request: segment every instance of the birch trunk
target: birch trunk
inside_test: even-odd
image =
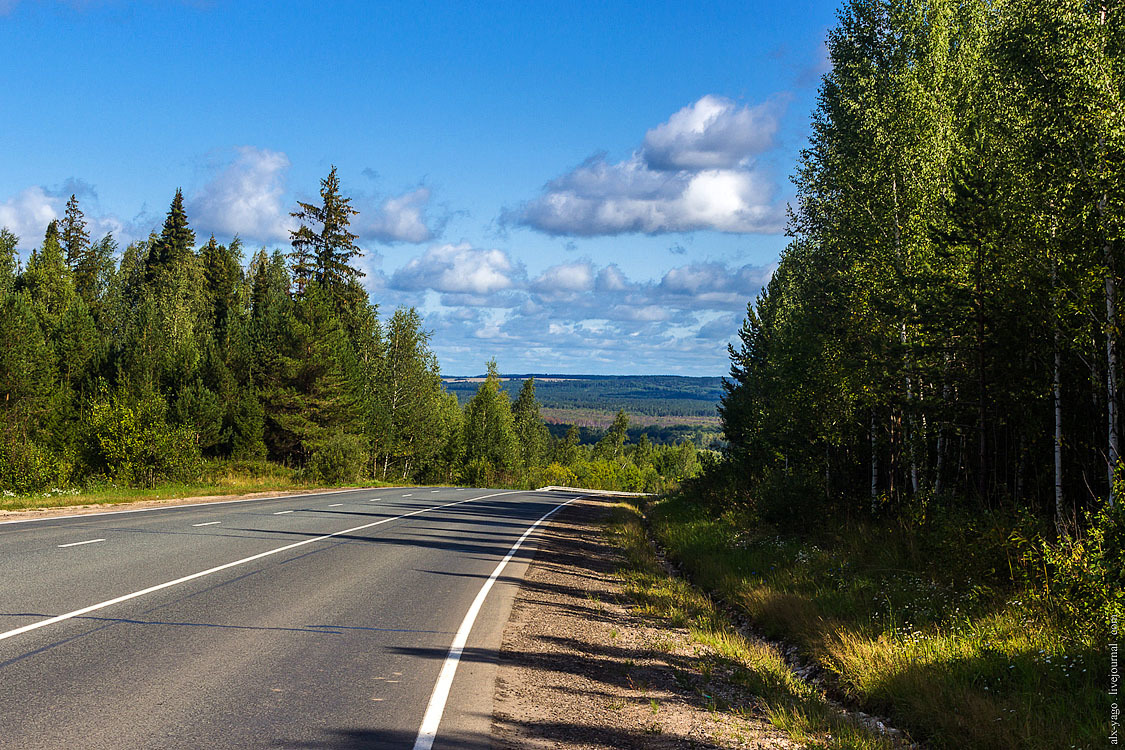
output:
[[[1052,226],[1052,239],[1050,251],[1051,277],[1053,304],[1052,324],[1053,334],[1053,365],[1052,388],[1055,427],[1054,438],[1054,490],[1056,530],[1060,537],[1064,534],[1065,526],[1063,503],[1062,452],[1063,431],[1062,426],[1063,415],[1061,391],[1061,334],[1059,322],[1059,304],[1057,247],[1055,243],[1056,229]]]

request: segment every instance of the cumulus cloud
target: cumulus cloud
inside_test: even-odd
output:
[[[448,244],[428,248],[423,255],[412,259],[391,275],[390,284],[392,288],[405,291],[431,289],[440,293],[469,295],[482,297],[513,288],[524,275],[522,264],[515,263],[506,252],[496,249],[477,249],[466,243]]]
[[[42,186],[31,186],[0,204],[0,226],[8,229],[20,238],[19,247],[24,248],[36,247],[41,243],[46,228],[50,221],[60,216],[65,200],[50,194]]]
[[[711,229],[731,233],[779,233],[784,228],[785,208],[774,200],[777,187],[773,179],[757,166],[752,157],[773,147],[782,105],[775,101],[751,107],[709,94],[673,115],[668,121],[648,131],[642,146],[627,159],[613,163],[604,153],[595,154],[571,171],[549,182],[540,197],[504,214],[504,221],[518,223],[552,235],[589,236],[634,233],[653,234]]]
[[[552,298],[563,298],[590,291],[594,287],[595,279],[595,270],[590,262],[576,262],[556,265],[547,269],[531,283],[531,288],[536,294]]]
[[[725,343],[734,335],[747,306],[770,276],[774,267],[708,262],[682,264],[648,280],[632,280],[615,264],[601,266],[587,259],[556,264],[531,277],[507,253],[459,244],[432,247],[391,274],[382,300],[389,301],[394,294],[430,295],[441,303],[426,312],[426,325],[435,331],[433,342],[445,368],[452,372],[474,372],[480,367],[481,347],[473,340],[488,340],[487,353],[508,361],[537,362],[540,369],[603,371],[613,363],[623,370],[635,370],[648,362],[668,362],[668,368],[683,372],[720,373],[726,369]]]
[[[431,240],[444,224],[444,218],[428,222],[426,214],[431,198],[431,189],[423,186],[399,196],[393,196],[386,199],[377,208],[361,212],[357,225],[358,234],[362,237],[389,243],[395,242],[420,243]]]
[[[98,201],[97,192],[93,185],[79,178],[71,177],[57,187],[31,186],[0,203],[0,226],[8,229],[20,238],[19,250],[28,250],[40,246],[47,226],[52,219],[62,218],[67,200],[74,194],[79,200],[79,205],[84,214],[88,232],[93,241],[111,233],[121,246],[146,237],[157,220],[143,211],[131,220],[122,220],[117,215],[101,212]]]
[[[680,170],[729,169],[740,165],[749,156],[772,148],[778,125],[779,107],[776,102],[767,102],[753,107],[741,106],[726,98],[706,95],[693,104],[681,109],[666,122],[646,132],[642,153],[649,167],[656,170]]]
[[[248,239],[265,242],[287,240],[291,229],[297,227],[283,200],[286,189],[285,177],[290,164],[288,157],[282,152],[245,146],[237,149],[235,159],[223,168],[200,190],[189,198],[187,208],[189,216],[198,232],[230,237],[236,234]]]

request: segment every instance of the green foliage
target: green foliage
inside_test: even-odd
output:
[[[312,447],[308,467],[314,476],[330,484],[352,483],[358,481],[365,469],[367,452],[366,442],[361,436],[352,434],[333,434],[315,442]]]
[[[39,491],[60,483],[60,470],[59,463],[51,453],[42,447],[28,440],[19,439],[0,443],[0,491],[24,494]]]
[[[110,480],[132,486],[149,487],[162,480],[186,480],[198,475],[200,456],[195,434],[183,427],[173,427],[167,423],[167,405],[162,397],[155,394],[136,401],[119,394],[111,396],[103,394],[93,405],[88,417],[85,436],[86,462],[92,471]]]
[[[278,462],[294,475],[321,482],[392,481],[466,482],[483,486],[529,486],[546,476],[575,477],[574,465],[599,488],[658,489],[666,485],[655,466],[686,476],[678,451],[628,446],[628,417],[622,412],[603,446],[609,460],[589,462],[590,450],[579,442],[577,431],[554,444],[543,421],[533,379],[525,382],[514,407],[492,362],[488,378],[462,411],[456,396],[446,391],[419,312],[401,307],[383,322],[358,280],[356,236],[347,229],[355,213],[333,170],[321,184],[321,205],[299,204],[290,260],[279,251],[255,253],[243,272],[240,240],[224,245],[212,237],[197,250],[182,192],[177,189],[160,232],[127,247],[116,264],[113,237],[92,243],[76,197],[71,196],[63,223],[52,222],[23,272],[16,275],[14,234],[0,229],[0,445],[4,445],[3,481],[22,492],[74,481],[144,487],[195,479],[201,462]],[[630,384],[634,396],[698,397],[690,379],[658,379]],[[549,458],[563,463],[544,473]]]
[[[614,461],[624,456],[623,448],[628,428],[628,415],[622,410],[617,413],[613,423],[602,438],[594,447],[594,456],[599,459],[609,461]]]
[[[525,473],[542,466],[547,449],[548,433],[539,411],[540,405],[535,395],[535,378],[528,378],[524,383],[512,408],[514,428],[519,449],[519,464]]]
[[[465,407],[464,429],[465,439],[465,478],[470,484],[479,485],[507,481],[517,468],[519,449],[512,416],[510,398],[501,387],[495,361],[489,361],[487,379],[480,384],[476,394]]]
[[[350,218],[358,213],[350,204],[350,199],[341,195],[336,167],[332,166],[329,175],[321,181],[320,193],[322,201],[320,205],[299,202],[299,210],[290,214],[300,222],[300,226],[291,232],[291,266],[299,295],[303,294],[307,285],[314,281],[330,291],[334,299],[340,304],[356,287],[352,284],[364,274],[350,264],[361,252],[355,244],[357,236],[349,231]]]
[[[1011,532],[1007,540],[1014,570],[1026,588],[1028,597],[1036,601],[1061,622],[1081,633],[1097,639],[1110,638],[1111,623],[1125,621],[1125,510],[1116,505],[1101,508],[1086,520],[1082,534],[1049,540],[1034,523],[1026,523]]]
[[[66,262],[71,269],[75,271],[80,259],[89,251],[89,237],[83,212],[81,210],[76,196],[72,194],[66,205],[64,218],[60,227],[60,239],[66,255]]]

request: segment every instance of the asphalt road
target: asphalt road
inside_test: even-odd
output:
[[[455,635],[487,580],[527,528],[571,495],[454,488],[387,488],[0,524],[0,748],[107,748],[413,748]],[[434,748],[488,748],[495,656],[513,596],[534,548],[534,533],[515,554],[486,597],[468,637],[437,732]]]

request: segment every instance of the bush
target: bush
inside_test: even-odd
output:
[[[28,440],[15,440],[9,443],[0,443],[0,490],[22,494],[39,491],[56,483],[60,472],[58,461],[46,450]]]
[[[1055,543],[1019,529],[1009,536],[1008,543],[1015,553],[1024,584],[1046,609],[1056,615],[1060,621],[1070,623],[1080,631],[1100,638],[1108,635],[1111,621],[1125,621],[1125,510],[1119,502],[1114,508],[1103,507],[1086,520],[1084,533],[1075,537],[1064,537]]]
[[[359,435],[339,433],[318,442],[314,447],[308,466],[311,474],[317,478],[329,483],[348,483],[358,481],[366,465],[367,449],[366,441]]]
[[[167,404],[161,396],[153,395],[134,403],[119,394],[109,399],[103,398],[95,403],[87,420],[85,445],[87,465],[93,474],[101,474],[110,480],[134,486],[151,487],[161,480],[189,480],[197,477],[200,469],[200,452],[195,434],[186,428],[170,426],[167,421]]]
[[[578,478],[571,469],[559,463],[555,462],[545,467],[540,468],[532,472],[530,482],[532,488],[547,486],[577,487]]]

